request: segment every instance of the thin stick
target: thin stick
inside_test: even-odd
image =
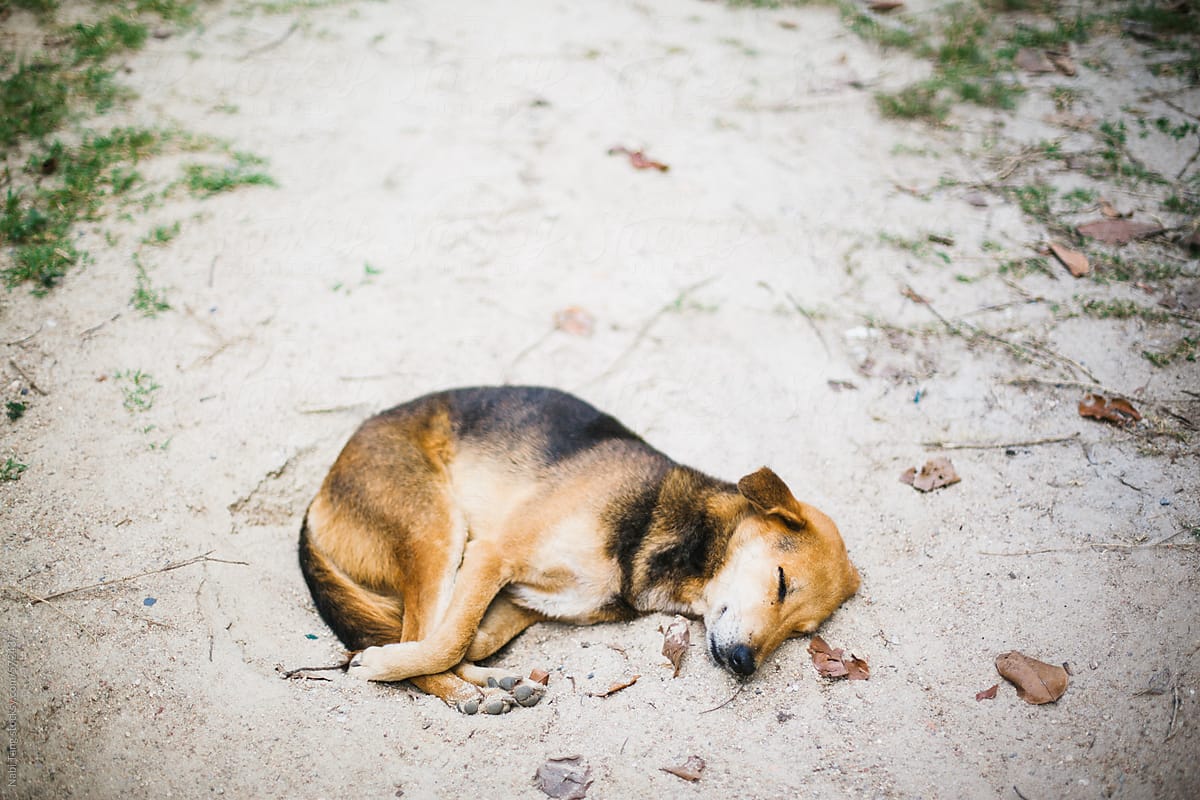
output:
[[[122,313],[118,312],[108,319],[103,321],[84,330],[78,334],[80,338],[87,338],[92,334],[96,332],[109,323],[114,321],[120,317]]]
[[[718,705],[700,712],[699,713],[703,714],[718,710],[729,704],[731,702],[742,692],[745,687],[745,684],[740,684],[735,692],[727,699]]]
[[[105,581],[61,591],[38,598],[34,604],[47,601],[92,589],[111,586],[129,582],[145,576],[171,571],[198,563],[207,562],[222,563],[249,566],[248,562],[214,558],[210,556],[212,550],[208,552],[182,561],[173,563],[161,568],[150,570],[109,581]]]
[[[346,671],[351,660],[347,660],[338,664],[321,666],[307,667],[302,667],[282,672],[282,677],[289,679],[302,672],[339,670]]]
[[[603,372],[581,385],[590,386],[608,377],[615,371],[619,364],[633,352],[646,337],[651,329],[663,315],[680,306],[683,300],[690,294],[715,280],[717,276],[712,276],[686,287],[670,302],[665,304],[645,321],[633,339],[626,347],[610,364]]]
[[[31,605],[36,605],[39,603],[45,603],[55,611],[69,621],[79,626],[79,628],[96,642],[97,638],[87,627],[82,621],[50,602],[48,598],[44,598],[36,595],[16,585],[6,585],[4,588],[16,591],[33,601]]]
[[[1200,546],[1200,542],[1171,543],[1164,541],[1145,544],[1132,544],[1115,542],[1097,543],[1072,547],[1045,548],[1045,549],[1010,552],[998,552],[978,551],[979,555],[1008,557],[1013,556],[1025,556],[1052,553],[1078,552],[1087,550],[1120,549],[1126,549],[1130,550],[1159,548],[1166,549],[1192,549]]]
[[[819,340],[828,358],[832,358],[832,354],[828,345],[822,333],[816,323],[811,314],[798,303],[790,293],[785,292],[785,297],[789,301],[796,311],[802,315],[808,323]]]
[[[243,61],[274,48],[280,45],[284,42],[299,28],[299,21],[294,21],[283,35],[261,46],[251,49],[238,58],[239,61]]]
[[[1017,796],[1020,800],[1029,800],[1019,789],[1016,785],[1013,785],[1012,789]]]
[[[47,396],[48,393],[39,387],[22,369],[11,357],[8,361],[9,364],[28,385],[32,389],[38,394],[42,396]]]
[[[1077,432],[1069,435],[1035,440],[1003,443],[983,443],[927,441],[921,444],[925,447],[948,450],[961,449],[995,449],[1019,447],[1025,447],[1073,441],[1081,435]]]
[[[14,341],[4,342],[8,346],[17,346],[26,343],[35,337],[42,329],[42,325],[39,325],[36,330],[26,336]]]
[[[1178,712],[1181,704],[1180,702],[1177,684],[1172,684],[1172,713],[1167,734],[1164,739],[1164,743],[1172,738],[1176,732],[1175,725]]]

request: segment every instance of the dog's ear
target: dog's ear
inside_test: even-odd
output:
[[[738,490],[761,514],[779,517],[790,529],[799,530],[805,527],[800,505],[782,479],[770,469],[764,466],[757,471],[741,478],[738,483]]]

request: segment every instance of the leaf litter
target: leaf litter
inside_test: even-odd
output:
[[[868,680],[870,676],[869,666],[866,661],[851,654],[847,656],[842,648],[832,648],[819,636],[813,634],[808,649],[814,666],[821,676],[833,679],[840,678],[847,678],[851,680]]]
[[[578,755],[551,758],[537,768],[534,780],[539,789],[548,796],[562,800],[583,800],[592,782],[590,766]]]
[[[997,656],[994,662],[1000,675],[1016,687],[1019,698],[1031,704],[1042,704],[1055,702],[1066,692],[1069,681],[1067,670],[1062,666],[1052,665],[1030,657],[1018,651],[1011,651]]]
[[[660,770],[676,776],[690,782],[698,782],[706,765],[705,761],[697,755],[690,755],[682,765],[664,767],[660,767]]]
[[[690,645],[690,631],[687,619],[677,614],[670,624],[664,628],[660,626],[658,630],[664,637],[662,649],[662,654],[669,659],[674,669],[673,677],[678,677],[682,661]]]
[[[928,460],[918,473],[916,467],[911,467],[901,474],[900,481],[911,486],[921,492],[927,492],[960,482],[961,478],[956,472],[950,460],[944,457],[939,457]]]
[[[1081,417],[1093,418],[1121,426],[1127,426],[1132,425],[1141,420],[1142,416],[1132,404],[1121,398],[1108,398],[1098,394],[1090,393],[1085,395],[1078,405],[1078,411]]]

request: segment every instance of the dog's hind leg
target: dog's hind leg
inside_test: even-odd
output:
[[[499,548],[488,542],[476,540],[469,543],[455,578],[453,591],[444,616],[429,630],[421,630],[420,635],[410,639],[408,633],[409,598],[406,598],[405,642],[368,648],[357,655],[350,664],[349,674],[368,680],[394,681],[446,672],[462,661],[492,601],[509,579],[506,561]]]
[[[518,605],[503,593],[493,600],[481,622],[465,654],[465,661],[472,662],[482,660],[494,654],[530,626],[547,618],[543,614]]]

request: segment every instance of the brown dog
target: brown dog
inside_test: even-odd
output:
[[[859,581],[835,524],[822,512],[796,500],[782,480],[765,466],[732,485],[673,462],[615,420],[569,394],[546,388],[498,387],[454,390],[422,397],[367,420],[347,443],[307,511],[300,537],[300,564],[321,616],[348,647],[360,651],[349,665],[349,674],[374,681],[408,680],[463,711],[497,713],[539,700],[539,689],[475,666],[536,621],[551,619],[583,624],[626,619],[655,610],[704,618],[711,658],[737,675],[749,676],[786,637],[812,631],[858,589]]]

